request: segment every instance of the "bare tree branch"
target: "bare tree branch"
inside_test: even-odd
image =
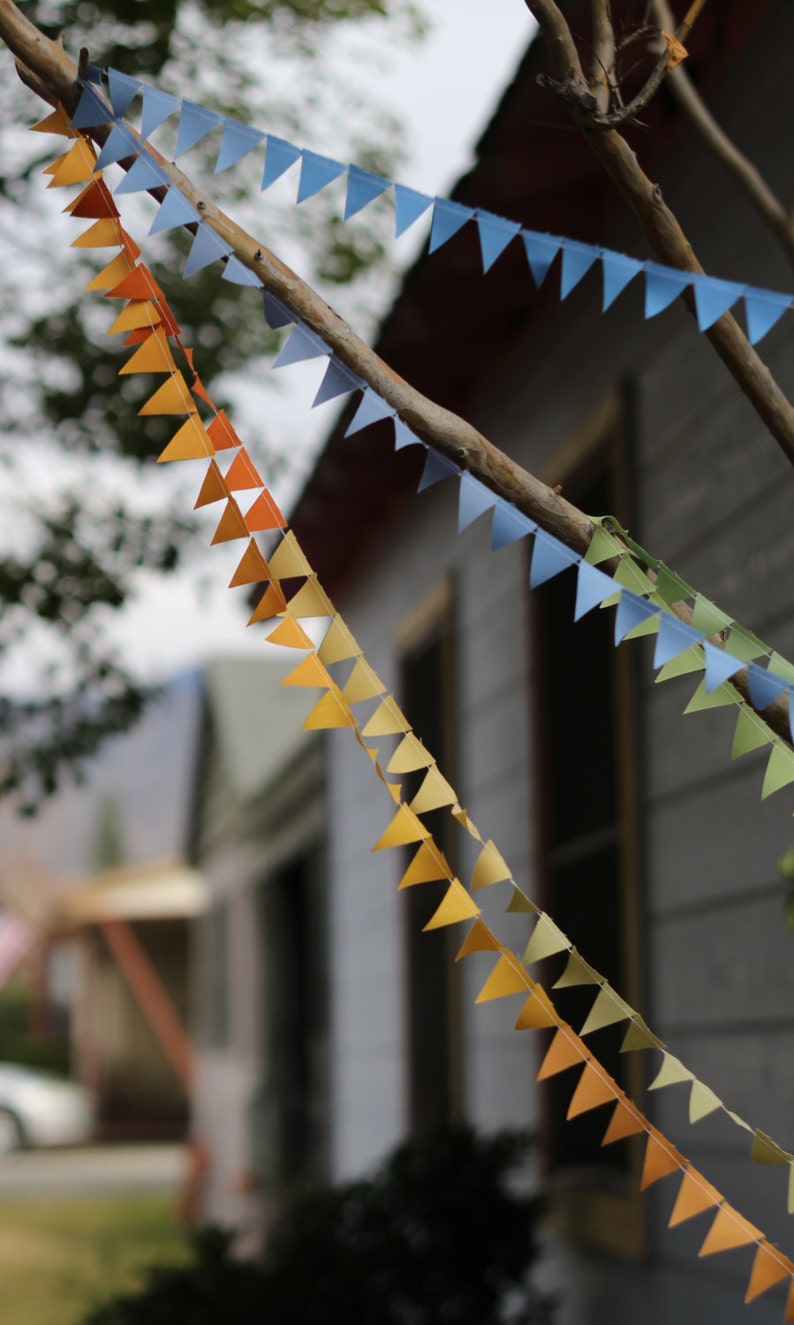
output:
[[[614,74],[616,47],[609,0],[593,0],[592,10],[593,16],[593,49],[590,84],[590,88],[596,99],[599,113],[605,115],[611,108],[615,83]]]

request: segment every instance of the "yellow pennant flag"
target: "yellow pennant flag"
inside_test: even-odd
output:
[[[557,989],[592,984],[599,984],[601,980],[598,972],[583,959],[576,949],[572,947],[563,974],[555,981],[553,988]]]
[[[694,1124],[710,1114],[723,1107],[722,1102],[712,1090],[695,1078],[691,1087],[689,1106],[689,1118],[690,1124]]]
[[[113,288],[133,270],[134,264],[125,250],[119,254],[108,264],[84,287],[87,292],[101,292]],[[160,320],[155,318],[153,325]]]
[[[124,332],[128,332],[148,327],[154,328],[161,322],[161,315],[156,304],[150,299],[134,299],[128,301],[106,332],[108,336]],[[148,410],[144,407],[140,412],[155,413],[178,412],[188,413],[188,410]],[[176,369],[175,376],[180,371]]]
[[[587,1017],[579,1032],[580,1036],[584,1036],[609,1025],[631,1018],[633,1010],[605,983],[599,991]]]
[[[513,955],[503,951],[489,977],[474,1002],[480,1003],[520,993],[525,993],[532,985],[530,978]]]
[[[407,732],[411,730],[410,725],[400,710],[393,696],[387,696],[376,709],[363,729],[362,733],[364,737],[380,736]]]
[[[473,892],[511,878],[511,871],[493,842],[489,840],[484,846],[478,857],[472,876],[471,885]]]
[[[539,984],[535,984],[529,996],[522,1006],[515,1024],[515,1030],[534,1029],[545,1029],[559,1026],[560,1020],[552,1004],[545,992]]]
[[[361,650],[348,628],[340,616],[334,615],[330,625],[321,643],[318,651],[320,659],[327,665],[361,656]]]
[[[476,826],[469,818],[465,810],[458,805],[455,805],[450,812],[452,816],[465,830],[474,840],[481,842],[482,840],[481,835]]]
[[[642,1018],[639,1014],[634,1013],[621,1046],[621,1052],[628,1052],[652,1048],[664,1049],[664,1042],[651,1032]]]
[[[149,372],[160,373],[164,372],[173,373],[178,371],[171,349],[162,326],[157,325],[150,335],[139,345],[127,361],[119,370],[119,375]]]
[[[60,101],[54,110],[44,118],[30,127],[31,131],[41,132],[70,137],[77,137],[79,131],[72,129],[70,119]]]
[[[664,1052],[662,1063],[657,1075],[647,1088],[651,1090],[659,1089],[670,1085],[694,1081],[694,1074],[681,1063],[678,1059],[668,1052]]]
[[[567,1112],[565,1119],[569,1120],[604,1104],[615,1101],[617,1097],[617,1087],[592,1060],[587,1060]]]
[[[500,952],[500,944],[489,928],[478,918],[474,922],[455,958],[456,962],[473,953],[485,951]]]
[[[423,928],[423,932],[432,930],[477,917],[481,914],[480,909],[458,879],[453,878],[439,906],[431,918]]]
[[[453,875],[450,866],[431,837],[427,837],[418,848],[408,868],[405,872],[398,886],[401,889],[423,883],[446,878],[451,879]]]
[[[281,685],[288,686],[301,686],[330,688],[336,685],[317,657],[316,653],[312,652],[307,655],[288,676],[281,681]]]
[[[304,730],[320,730],[335,729],[355,726],[355,720],[350,710],[342,699],[337,687],[334,686],[323,695],[303,723]]]
[[[456,803],[456,793],[440,772],[438,768],[434,763],[428,770],[417,793],[411,803],[411,807],[415,813],[421,814]]]
[[[371,850],[375,851],[405,845],[425,839],[429,836],[429,832],[415,814],[405,805],[401,805],[393,819]]]
[[[571,943],[567,937],[545,913],[541,912],[534,930],[522,958],[524,964],[528,965],[560,952],[571,948]]]
[[[198,415],[194,414],[188,417],[175,434],[158,458],[158,464],[174,461],[196,459],[206,459],[214,454],[212,443]]]
[[[293,618],[286,617],[266,637],[267,641],[281,646],[302,649],[313,649],[315,645],[300,623]]]
[[[297,618],[330,616],[333,612],[332,604],[322,589],[316,576],[312,574],[295,594],[290,598],[287,609],[290,614]]]
[[[288,578],[309,577],[312,573],[312,569],[302,551],[292,530],[288,530],[275,550],[269,558],[274,577],[280,580]]]
[[[645,1121],[636,1108],[624,1099],[619,1098],[606,1132],[601,1142],[603,1147],[634,1135],[638,1135],[646,1130],[646,1125]]]
[[[122,229],[119,220],[113,217],[103,217],[96,220],[79,236],[71,242],[70,247],[100,248],[105,247],[124,247],[124,241]]]
[[[342,692],[344,697],[348,703],[355,704],[385,693],[386,687],[366,660],[358,657]]]
[[[402,774],[428,767],[435,762],[434,758],[415,734],[410,730],[396,748],[387,766],[387,772],[394,774]]]
[[[779,1165],[790,1162],[794,1157],[790,1154],[764,1133],[758,1129],[754,1129],[751,1157],[754,1162],[766,1165]]]
[[[44,173],[51,173],[52,177],[48,186],[50,188],[85,183],[93,178],[96,165],[96,158],[93,148],[81,137],[76,140],[71,148],[51,167],[47,167]]]
[[[140,416],[159,415],[193,415],[197,413],[196,406],[182,374],[178,369],[155,391],[138,412]],[[215,455],[215,449],[205,430],[206,439],[204,455]]]

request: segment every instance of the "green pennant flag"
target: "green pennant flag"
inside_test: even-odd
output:
[[[774,740],[773,732],[761,718],[743,704],[740,708],[731,751],[731,759],[735,759]]]
[[[707,709],[718,708],[739,702],[739,695],[729,682],[724,682],[709,694],[705,690],[705,677],[701,682],[684,710],[684,714],[702,711]]]
[[[790,783],[794,781],[794,751],[782,743],[779,739],[775,739],[767,767],[762,788],[761,798],[765,799],[770,795]]]
[[[693,645],[664,664],[655,677],[655,683],[671,679],[677,676],[704,670],[705,666],[704,654],[699,646]]]
[[[717,634],[733,624],[732,619],[719,609],[715,604],[698,593],[695,598],[692,622],[694,628],[703,632],[707,638]]]

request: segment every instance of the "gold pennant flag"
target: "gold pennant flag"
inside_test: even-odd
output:
[[[271,582],[266,588],[259,599],[253,613],[247,622],[248,626],[262,621],[269,620],[285,610],[286,600],[278,582]],[[304,647],[313,647],[311,641]]]
[[[477,917],[481,914],[480,909],[457,878],[453,878],[439,906],[431,918],[423,928],[423,932],[443,927]]]
[[[234,498],[230,497],[211,541],[211,545],[240,538],[249,538],[248,532],[245,526],[241,512]]]
[[[764,1240],[759,1246],[755,1256],[745,1300],[747,1304],[794,1272],[794,1266],[791,1261],[771,1245],[768,1241]]]
[[[721,1194],[690,1165],[686,1165],[677,1197],[668,1222],[668,1227],[674,1227],[707,1210],[718,1206],[722,1199]]]
[[[790,1162],[794,1158],[773,1140],[759,1129],[754,1129],[751,1157],[754,1162],[766,1165],[779,1165]]]
[[[455,958],[456,962],[473,953],[486,951],[493,952],[500,952],[500,946],[495,936],[479,917],[474,923]]]
[[[115,286],[128,274],[133,270],[134,264],[126,251],[122,251],[108,264],[84,287],[87,292],[102,292]],[[156,324],[159,318],[155,317],[152,324]]]
[[[576,949],[572,948],[562,975],[555,981],[553,988],[564,988],[592,984],[599,984],[601,980],[599,973],[583,959]]]
[[[303,723],[303,730],[318,730],[335,729],[355,726],[355,721],[350,710],[342,699],[337,687],[335,686],[324,694]]]
[[[212,459],[208,468],[193,509],[198,509],[206,505],[213,504],[218,501],[229,497],[223,478],[216,461]]]
[[[270,581],[270,571],[267,562],[258,546],[252,539],[241,559],[229,584],[230,588]]]
[[[659,1089],[670,1085],[694,1081],[694,1074],[681,1063],[678,1059],[668,1052],[664,1052],[662,1063],[657,1075],[648,1087],[648,1090]]]
[[[290,599],[288,605],[288,612],[295,617],[319,617],[332,615],[333,607],[320,585],[316,575],[312,574]]]
[[[584,1036],[595,1031],[629,1018],[633,1015],[633,1011],[615,992],[608,984],[604,984],[599,991],[587,1017],[579,1032],[580,1036]]]
[[[567,937],[545,913],[541,912],[534,930],[522,958],[523,964],[528,965],[560,952],[571,948],[571,943]]]
[[[511,871],[493,842],[489,840],[484,846],[478,857],[472,876],[471,885],[473,891],[504,881],[511,880]]]
[[[171,349],[162,326],[158,325],[152,330],[152,334],[147,337],[118,371],[120,375],[150,372],[159,373],[173,373],[178,371]]]
[[[339,615],[334,614],[332,621],[319,647],[318,653],[321,660],[327,665],[361,656],[361,650],[347,626]]]
[[[428,770],[417,793],[411,803],[411,807],[415,813],[420,814],[428,813],[435,809],[453,804],[456,800],[456,793],[440,772],[438,768],[434,763]]]
[[[601,1146],[607,1146],[621,1140],[642,1133],[647,1129],[645,1121],[636,1108],[623,1098],[619,1098],[606,1132],[601,1142]]]
[[[291,648],[306,649],[313,649],[314,645],[312,640],[297,620],[288,616],[266,636],[268,642]]]
[[[415,734],[410,730],[396,748],[387,766],[387,772],[394,774],[403,774],[423,768],[427,768],[435,762],[434,758]]]
[[[83,233],[71,242],[70,247],[100,248],[105,247],[124,247],[124,233],[118,219],[111,217],[97,219]]]
[[[452,816],[465,830],[474,840],[481,842],[482,840],[481,835],[475,824],[469,818],[465,810],[458,805],[455,805],[450,812]]]
[[[307,655],[288,676],[281,681],[281,685],[288,686],[297,686],[320,687],[330,689],[336,685],[317,657],[316,653],[312,652]]]
[[[429,832],[415,814],[405,805],[401,805],[393,819],[371,850],[376,851],[409,844],[415,842],[421,841],[429,836]]]
[[[449,865],[432,838],[428,837],[419,847],[403,876],[398,887],[400,889],[440,879],[451,879],[453,875]]]
[[[280,580],[288,578],[309,577],[313,573],[311,567],[302,551],[292,530],[288,530],[270,558],[270,562],[274,576]]]
[[[515,1030],[534,1029],[545,1029],[560,1026],[560,1020],[548,996],[539,984],[535,984],[529,996],[522,1006],[515,1024]]]
[[[154,328],[159,324],[161,319],[157,305],[151,299],[135,299],[128,302],[105,333],[109,336],[123,332],[127,332],[143,328]],[[188,413],[187,409],[175,410],[146,410],[145,406],[139,413],[156,413],[177,412]],[[173,375],[176,376],[179,372],[178,368]]]
[[[480,1003],[520,993],[526,993],[533,983],[516,958],[510,953],[503,952],[474,1002]]]
[[[159,415],[193,415],[197,413],[196,408],[182,373],[178,369],[159,387],[138,412],[140,416]],[[203,453],[210,456],[215,454],[214,448],[206,430],[202,428],[206,439]]]
[[[198,416],[192,414],[180,427],[158,458],[158,463],[195,459],[206,459],[213,454],[211,441]]]
[[[348,703],[355,704],[378,696],[385,693],[386,687],[376,674],[374,670],[364,658],[358,658],[342,691],[344,697]],[[390,764],[387,771],[392,771]]]
[[[72,129],[70,119],[60,101],[54,110],[41,120],[30,127],[31,131],[40,132],[69,137],[77,137],[79,131]]]
[[[44,173],[53,173],[48,188],[67,186],[93,180],[96,164],[96,155],[86,140],[81,137],[76,140],[71,148],[55,164],[55,169],[48,167]]]
[[[749,1244],[762,1238],[762,1233],[728,1204],[724,1203],[718,1210],[710,1229],[697,1255],[702,1257]]]
[[[640,1186],[641,1191],[646,1190],[652,1184],[678,1170],[684,1169],[686,1162],[676,1149],[654,1129],[649,1131]]]
[[[393,696],[387,696],[376,709],[363,729],[363,737],[377,737],[385,735],[403,733],[411,730],[410,725],[400,710]]]
[[[566,1118],[568,1120],[609,1102],[614,1102],[617,1097],[617,1087],[592,1060],[587,1060],[567,1111]]]
[[[577,1064],[582,1063],[587,1057],[587,1052],[576,1036],[566,1028],[560,1027],[553,1038],[537,1075],[537,1080],[541,1081],[558,1074]]]

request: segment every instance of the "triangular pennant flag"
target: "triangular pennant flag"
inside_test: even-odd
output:
[[[672,1212],[668,1221],[668,1227],[674,1227],[701,1213],[718,1205],[722,1199],[720,1193],[688,1164],[683,1173],[682,1180]]]
[[[691,1088],[689,1104],[689,1122],[693,1125],[705,1117],[723,1107],[722,1102],[712,1090],[695,1078]]]
[[[274,575],[278,580],[297,577],[307,577],[312,574],[312,569],[298,543],[293,531],[289,529],[275,550],[270,557],[270,564]]]
[[[241,447],[225,474],[225,481],[228,488],[235,491],[263,487],[263,481],[245,449]]]
[[[441,879],[449,879],[453,877],[451,869],[432,839],[428,838],[422,842],[398,885],[398,889],[404,888]]]
[[[733,624],[732,619],[713,603],[698,592],[693,605],[692,622],[693,627],[707,637],[715,636]]]
[[[433,216],[428,250],[431,254],[439,248],[456,234],[475,214],[472,209],[450,200],[436,198],[434,202]]]
[[[647,320],[656,315],[668,307],[692,280],[693,272],[679,271],[651,262],[645,262],[645,298],[644,315]]]
[[[54,110],[41,120],[29,127],[33,131],[68,137],[77,137],[77,128],[69,118],[62,104],[58,102]]]
[[[347,727],[355,727],[355,720],[349,708],[344,704],[338,692],[335,688],[326,692],[314,707],[302,725],[304,730],[329,730]]]
[[[342,691],[343,697],[348,704],[355,704],[378,696],[385,693],[386,687],[365,659],[358,658]],[[392,771],[390,764],[387,771]]]
[[[474,866],[471,883],[472,890],[476,891],[494,884],[511,879],[511,871],[493,842],[489,840],[483,847]]]
[[[265,190],[290,168],[301,156],[301,151],[292,144],[276,136],[268,134],[266,138],[266,146],[264,170],[261,186],[261,191]]]
[[[681,1063],[679,1059],[671,1054],[664,1052],[662,1064],[655,1078],[648,1086],[648,1090],[653,1090],[680,1083],[693,1081],[693,1073]]]
[[[259,131],[234,119],[226,118],[224,122],[223,138],[214,170],[215,174],[221,173],[237,163],[248,153],[265,140],[265,135]]]
[[[632,280],[645,267],[642,262],[614,252],[602,251],[601,256],[603,283],[603,293],[602,310],[606,311]]]
[[[82,234],[72,241],[70,247],[98,248],[103,247],[124,247],[125,236],[119,221],[115,218],[110,217],[97,220]]]
[[[575,1065],[580,1064],[587,1059],[587,1053],[584,1047],[566,1030],[561,1027],[557,1031],[547,1051],[537,1075],[537,1080],[542,1081],[560,1073]]]
[[[312,574],[295,594],[289,599],[288,610],[291,615],[301,618],[331,616],[333,612],[333,606],[325,593],[322,589],[316,576]]]
[[[787,685],[783,679],[777,677],[770,671],[757,665],[751,664],[748,668],[748,686],[751,700],[755,708],[762,710],[770,704],[786,691]]]
[[[531,589],[537,587],[581,560],[578,554],[544,530],[538,529],[533,547],[529,581]]]
[[[297,320],[296,316],[279,300],[267,291],[263,289],[263,310],[265,319],[268,325],[273,331],[295,324]]]
[[[617,1087],[592,1060],[586,1062],[582,1073],[569,1105],[565,1118],[569,1120],[602,1105],[615,1101],[617,1097]]]
[[[159,415],[186,415],[196,413],[196,408],[182,373],[178,369],[162,384],[138,411],[140,416]],[[209,438],[208,445],[203,454],[212,455],[215,451]]]
[[[611,577],[586,561],[582,560],[579,564],[577,579],[577,585],[574,615],[574,620],[578,621],[588,612],[600,604],[615,592],[615,582]]]
[[[113,127],[100,152],[96,162],[96,169],[101,170],[112,164],[129,157],[136,157],[142,149],[142,145],[133,132],[126,124],[117,123]]]
[[[629,1052],[651,1048],[664,1049],[664,1043],[650,1031],[645,1022],[638,1014],[634,1014],[622,1043],[620,1052]]]
[[[504,219],[491,213],[477,209],[476,218],[480,242],[483,267],[483,272],[487,272],[496,260],[507,247],[513,238],[520,233],[521,228],[519,224]]]
[[[458,531],[461,532],[482,515],[492,510],[497,499],[494,493],[468,472],[464,472],[461,477],[459,492]]]
[[[351,165],[348,169],[347,189],[343,217],[344,222],[348,220],[375,199],[387,191],[391,184],[390,180],[356,165]]]
[[[214,458],[210,463],[193,509],[198,509],[206,505],[212,504],[230,495]]]
[[[149,299],[157,301],[163,299],[162,292],[149,269],[144,263],[138,263],[118,284],[105,292],[104,297],[108,299],[141,300]]]
[[[423,840],[431,835],[429,831],[418,817],[411,811],[407,805],[400,805],[393,819],[371,850],[376,851],[409,844]]]
[[[640,1185],[640,1189],[644,1191],[655,1182],[684,1167],[683,1158],[670,1143],[654,1131],[649,1131]]]
[[[124,251],[120,253],[85,286],[87,292],[102,292],[113,287],[133,270],[134,265],[127,253]],[[156,325],[161,318],[152,311],[151,326]]]
[[[295,325],[272,364],[274,369],[309,360],[329,354],[329,348],[318,336],[307,327],[299,323]]]
[[[745,289],[744,297],[748,338],[751,344],[756,345],[778,321],[783,314],[792,305],[790,296],[754,289]]]
[[[70,148],[59,160],[52,171],[52,177],[48,186],[52,188],[72,185],[92,180],[94,172],[97,168],[95,155],[90,145],[79,137]]]
[[[396,412],[394,408],[390,406],[376,393],[370,387],[366,387],[354,415],[343,436],[348,437],[381,420],[388,417],[393,417]]]
[[[531,987],[531,981],[516,959],[511,954],[503,952],[475,1000],[477,1004],[525,992]]]
[[[745,662],[748,662],[766,654],[766,646],[750,631],[732,621],[730,631],[725,647],[731,654]]]
[[[794,781],[794,751],[777,740],[773,746],[767,766],[760,798],[764,799],[783,787]]]
[[[601,1142],[601,1147],[606,1146],[631,1136],[637,1135],[646,1130],[644,1119],[632,1105],[622,1099],[618,1100],[608,1127]]]
[[[778,653],[773,651],[770,656],[768,666],[768,670],[773,674],[779,676],[785,680],[791,685],[794,685],[794,666]]]
[[[145,83],[142,87],[142,112],[140,133],[143,140],[147,139],[180,105],[179,99]]]
[[[230,497],[214,535],[211,541],[211,545],[240,538],[249,538],[241,512],[234,498]]]
[[[741,706],[738,711],[738,717],[732,745],[731,758],[735,759],[762,746],[773,742],[773,733],[760,717],[747,707]]]
[[[560,297],[563,301],[591,268],[599,255],[599,249],[591,245],[571,240],[565,239],[562,245],[561,277],[560,284]]]
[[[271,576],[267,561],[255,542],[251,540],[237,567],[229,586],[231,588],[265,582],[270,580]]]
[[[619,643],[632,631],[637,627],[643,625],[659,615],[659,609],[643,598],[628,590],[624,590],[618,603],[615,620],[615,645]]]
[[[320,190],[346,172],[346,168],[341,162],[304,149],[302,156],[297,202],[300,203],[317,194]]]
[[[417,489],[419,493],[439,482],[461,472],[458,466],[445,456],[432,449],[428,449],[424,470]]]
[[[234,254],[229,254],[224,264],[221,279],[236,285],[262,289],[261,282],[257,275],[240,261]]]
[[[296,686],[319,687],[327,689],[334,687],[334,683],[331,677],[323,665],[319,660],[315,652],[311,652],[304,658],[288,676],[280,682],[285,686]]]
[[[333,619],[318,649],[318,656],[327,665],[357,657],[361,655],[361,650],[344,621],[337,615]]]
[[[280,585],[276,582],[271,582],[259,600],[255,609],[246,625],[251,625],[261,621],[268,620],[285,610],[286,600]],[[307,643],[301,647],[313,647],[313,641],[306,635]],[[297,623],[290,619],[288,624],[300,628]]]
[[[182,99],[176,145],[174,151],[174,160],[197,143],[223,121],[223,116],[199,104]]]
[[[723,315],[727,312],[744,292],[746,287],[735,283],[721,280],[697,272],[692,278],[693,282],[698,327],[701,332],[705,332]]]
[[[331,355],[322,381],[312,404],[312,408],[359,388],[363,385],[360,379],[349,369]]]
[[[177,371],[172,352],[162,327],[158,325],[119,370],[119,375],[149,372],[160,373]]]
[[[703,671],[705,667],[705,661],[701,650],[693,646],[672,659],[661,668],[654,679],[656,684],[675,677]]]
[[[110,100],[116,116],[121,117],[125,114],[135,97],[142,88],[142,83],[137,79],[112,68],[108,70],[108,83]]]
[[[513,880],[511,899],[506,909],[507,913],[526,914],[540,914],[540,908],[526,896]]]
[[[617,567],[614,573],[616,583],[642,596],[648,595],[653,591],[654,587],[644,570],[637,564],[628,552],[624,552],[621,556]]]
[[[183,271],[183,279],[187,279],[213,262],[227,256],[232,253],[232,246],[221,238],[206,221],[201,221],[198,225]]]
[[[726,681],[736,674],[743,666],[742,662],[709,642],[704,640],[703,647],[705,662],[705,671],[704,686],[706,693],[710,694]]]
[[[201,221],[200,216],[176,186],[172,186],[168,190],[161,204],[149,231],[150,236],[176,228]]]
[[[701,1257],[747,1245],[758,1240],[762,1236],[761,1232],[726,1202],[719,1209],[698,1254]]]
[[[766,1165],[778,1165],[791,1162],[792,1156],[774,1141],[759,1129],[754,1129],[751,1157],[754,1162]]]
[[[537,530],[537,524],[502,498],[497,496],[494,508],[491,530],[491,549],[495,551]]]
[[[119,218],[119,212],[104,180],[96,179],[91,182],[85,188],[64,210],[79,219],[97,219],[113,217]]]
[[[765,1240],[759,1246],[755,1256],[748,1287],[745,1298],[745,1303],[752,1301],[776,1284],[792,1274],[792,1263]]]
[[[559,1019],[548,997],[540,985],[536,985],[520,1010],[515,1026],[515,1030],[534,1029],[544,1029],[559,1026]]]
[[[435,762],[433,757],[426,749],[423,744],[413,732],[409,731],[397,747],[387,766],[387,772],[391,774],[401,774],[411,772],[421,768],[427,768]]]
[[[428,770],[419,789],[410,804],[411,809],[417,814],[423,814],[456,803],[457,797],[454,790],[440,772],[436,765],[432,765]]]
[[[285,647],[303,649],[314,649],[314,643],[298,621],[288,616],[266,637],[268,642]]]
[[[433,199],[422,193],[399,184],[395,183],[394,187],[395,207],[396,237],[400,236],[424,214],[431,205]]]
[[[592,984],[599,984],[602,978],[594,968],[582,958],[576,949],[572,948],[568,957],[565,968],[561,976],[555,981],[553,988],[564,988]]]
[[[130,300],[105,333],[109,336],[143,327],[152,328],[156,327],[160,321],[160,316],[157,307],[151,300]]]
[[[581,1037],[606,1027],[631,1018],[634,1010],[620,998],[610,986],[605,984],[599,991],[587,1017],[579,1032]]]
[[[127,173],[116,186],[114,192],[115,196],[150,190],[154,188],[170,186],[172,181],[165,170],[151,157],[147,154],[141,154],[136,159]]]
[[[381,703],[372,715],[363,730],[362,735],[367,738],[374,736],[379,736],[411,731],[410,725],[392,696],[388,696]]]
[[[93,87],[84,85],[78,105],[71,119],[71,129],[87,129],[111,123],[114,117],[113,111],[107,104],[104,99]],[[47,128],[47,132],[57,132],[61,130]],[[49,116],[47,120],[52,120],[55,116]],[[36,130],[41,127],[36,125]]]
[[[523,964],[528,965],[560,952],[571,948],[571,942],[547,914],[541,913],[522,958]]]
[[[704,711],[710,709],[728,706],[737,702],[738,694],[728,682],[716,688],[710,695],[705,691],[705,678],[700,683],[684,710],[685,714]]]
[[[192,415],[184,422],[158,458],[158,463],[211,457],[213,454],[212,444],[205,429],[197,415]]]
[[[660,616],[658,633],[656,641],[653,663],[653,668],[658,668],[701,639],[700,633],[690,626],[664,612]]]
[[[456,961],[475,952],[490,951],[497,952],[501,949],[498,940],[480,918],[476,918],[465,940],[455,957]]]
[[[540,288],[548,273],[554,259],[561,248],[562,240],[550,235],[527,231],[523,231],[522,235],[529,265],[536,286]]]
[[[423,932],[440,928],[476,917],[480,915],[480,909],[467,892],[459,880],[453,878],[440,904],[429,921],[423,927]]]
[[[219,410],[207,426],[207,430],[212,440],[216,451],[240,447],[241,442],[235,431],[224,410]]]
[[[596,565],[608,559],[621,556],[626,549],[617,538],[600,524],[596,524],[584,559],[592,565]]]

